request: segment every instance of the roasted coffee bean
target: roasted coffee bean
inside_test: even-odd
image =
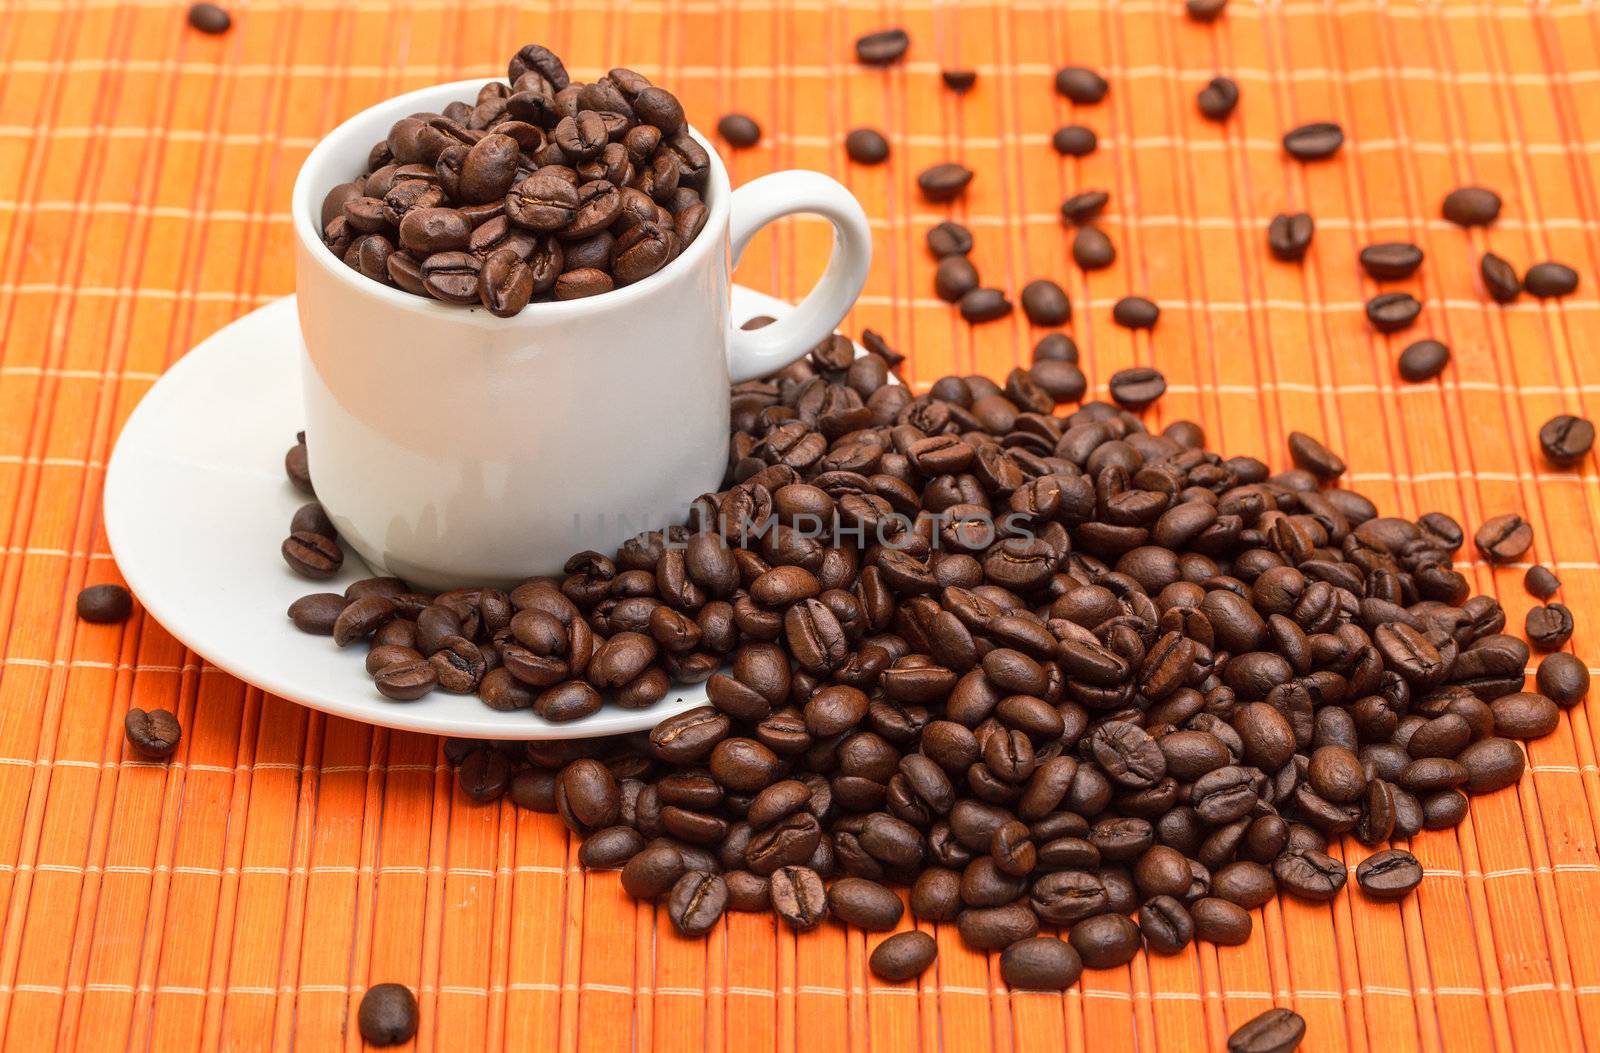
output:
[[[1088,380],[1077,366],[1068,361],[1047,359],[1036,362],[1027,373],[1031,381],[1050,396],[1055,403],[1077,402],[1082,399],[1087,390]]]
[[[1529,594],[1540,600],[1547,600],[1560,589],[1561,583],[1555,574],[1548,568],[1542,565],[1535,565],[1530,567],[1524,576],[1524,586]]]
[[[1094,969],[1115,968],[1130,962],[1139,949],[1141,941],[1138,927],[1128,918],[1118,913],[1103,913],[1083,919],[1071,926],[1069,937],[1070,944],[1077,952],[1084,966]]]
[[[950,256],[964,256],[971,252],[974,244],[970,231],[960,224],[952,221],[944,221],[929,229],[926,235],[926,243],[931,255],[940,260]]]
[[[1159,319],[1160,309],[1153,301],[1139,296],[1127,296],[1117,301],[1113,308],[1112,317],[1115,323],[1128,329],[1146,329],[1153,328]]]
[[[980,280],[977,270],[964,254],[950,254],[941,258],[935,272],[935,291],[940,298],[950,303],[959,303],[968,294],[978,288]]]
[[[215,4],[202,2],[193,4],[188,8],[187,18],[189,25],[200,32],[212,35],[226,33],[231,27],[231,17],[225,9]]]
[[[1219,898],[1207,896],[1197,900],[1188,907],[1193,922],[1196,939],[1224,946],[1236,946],[1248,941],[1253,925],[1249,912],[1239,905]]]
[[[833,916],[846,923],[868,931],[890,931],[898,924],[904,908],[898,896],[886,886],[866,879],[851,877],[844,877],[835,880],[827,889],[827,904]]]
[[[1093,105],[1103,100],[1108,91],[1109,86],[1105,78],[1096,72],[1085,67],[1070,66],[1059,69],[1055,76],[1055,91],[1077,105]]]
[[[869,128],[858,128],[849,132],[845,139],[845,149],[850,160],[861,165],[877,165],[886,161],[890,154],[890,146],[888,141],[879,131]]]
[[[332,636],[338,617],[349,601],[339,593],[317,593],[301,597],[288,607],[288,617],[300,631],[318,635]]]
[[[1420,266],[1424,258],[1424,252],[1415,245],[1407,242],[1384,242],[1366,246],[1359,252],[1358,261],[1367,274],[1375,280],[1384,281],[1402,280],[1411,277]]]
[[[1530,739],[1541,738],[1551,733],[1559,722],[1559,707],[1550,699],[1537,693],[1519,692],[1495,699],[1490,705],[1496,734],[1511,739]]]
[[[981,951],[1000,950],[1021,940],[1032,938],[1038,931],[1038,919],[1026,903],[1018,901],[1001,906],[986,908],[973,908],[961,911],[957,919],[957,926],[964,942],[970,947]]]
[[[290,481],[298,490],[310,496],[315,496],[308,466],[308,453],[306,443],[302,440],[290,448],[285,457],[285,470]]]
[[[382,1047],[398,1045],[408,1042],[416,1035],[420,1022],[416,1000],[409,988],[397,983],[379,983],[368,989],[362,997],[358,1011],[358,1027],[363,1040],[370,1045]]]
[[[1208,23],[1215,21],[1222,14],[1226,7],[1227,0],[1186,0],[1185,9],[1188,17],[1197,22]]]
[[[1229,1035],[1227,1053],[1289,1053],[1298,1048],[1305,1034],[1306,1026],[1304,1018],[1290,1009],[1272,1008],[1254,1017]]]
[[[1188,911],[1179,900],[1169,895],[1158,895],[1147,900],[1140,908],[1138,915],[1138,924],[1148,949],[1155,953],[1165,955],[1176,954],[1191,943],[1194,937],[1194,923]]]
[[[1368,898],[1383,901],[1397,900],[1405,897],[1420,884],[1423,878],[1422,866],[1414,855],[1404,850],[1390,849],[1375,854],[1362,861],[1356,869],[1356,879],[1359,887]]]
[[[723,878],[719,875],[700,870],[692,870],[679,877],[668,894],[668,916],[675,928],[684,936],[700,936],[710,931],[727,908],[728,890]]]
[[[1488,225],[1496,219],[1502,205],[1498,195],[1488,189],[1468,186],[1454,189],[1443,199],[1442,212],[1445,219],[1465,227]]]
[[[1505,563],[1517,560],[1532,546],[1533,534],[1531,526],[1516,513],[1508,513],[1495,516],[1485,521],[1474,535],[1474,543],[1484,558],[1492,563]]]
[[[175,714],[165,709],[154,709],[147,711],[136,707],[129,709],[125,716],[124,725],[125,735],[130,745],[141,754],[154,758],[164,758],[173,754],[181,743],[182,731]]]
[[[971,170],[956,162],[944,162],[925,169],[917,177],[918,186],[924,198],[931,203],[942,203],[951,201],[960,196],[971,181],[974,174]]]
[[[1060,208],[1064,222],[1071,224],[1082,224],[1098,216],[1105,208],[1109,201],[1109,193],[1102,190],[1088,190],[1076,193],[1065,199]]]
[[[1547,461],[1556,467],[1565,468],[1573,466],[1586,457],[1593,445],[1595,437],[1595,429],[1592,423],[1584,418],[1563,414],[1552,418],[1541,427],[1538,434],[1540,449]]]
[[[1299,898],[1318,902],[1333,899],[1346,882],[1347,874],[1344,864],[1317,849],[1291,849],[1279,856],[1273,863],[1273,872],[1280,888]]]
[[[1537,671],[1536,681],[1539,692],[1563,708],[1569,708],[1586,697],[1590,681],[1589,669],[1584,662],[1571,654],[1557,653],[1542,659]]]
[[[889,982],[902,982],[913,979],[925,972],[937,957],[937,942],[929,933],[915,930],[894,934],[878,945],[869,956],[868,965],[874,976]]]
[[[972,88],[977,78],[977,71],[972,69],[946,69],[941,71],[941,78],[945,85],[957,93],[964,93]]]
[[[1539,650],[1554,651],[1564,646],[1571,637],[1574,629],[1574,622],[1570,610],[1563,604],[1556,603],[1530,609],[1526,617],[1525,632],[1531,644]]]
[[[1069,125],[1058,128],[1052,137],[1052,144],[1055,150],[1063,156],[1078,157],[1087,156],[1095,151],[1098,145],[1096,133],[1091,129],[1082,125]]]
[[[900,28],[892,28],[863,35],[855,40],[855,49],[858,61],[866,65],[882,66],[891,64],[901,59],[909,47],[910,39],[907,32]]]
[[[1054,937],[1034,937],[1013,943],[1002,952],[1000,960],[1001,977],[1008,987],[1027,990],[1064,990],[1077,982],[1083,971],[1083,963],[1077,951],[1068,943]]]
[[[1074,237],[1071,249],[1074,261],[1084,271],[1094,271],[1110,267],[1116,258],[1115,248],[1109,237],[1097,227],[1085,226],[1079,228]]]
[[[1013,306],[1000,289],[979,287],[970,290],[960,298],[959,307],[962,317],[970,323],[977,324],[987,323],[1005,317],[1011,313]],[[965,259],[959,256],[950,259]]]
[[[1369,323],[1379,332],[1387,334],[1399,331],[1412,325],[1421,312],[1421,304],[1411,293],[1401,292],[1379,294],[1367,302],[1365,309]]]
[[[1144,409],[1151,405],[1165,393],[1166,383],[1164,376],[1157,370],[1147,367],[1135,367],[1119,371],[1112,376],[1109,386],[1110,394],[1117,404],[1127,409],[1136,411]]]
[[[721,118],[717,125],[718,134],[734,148],[748,148],[756,145],[761,140],[761,129],[758,123],[747,115],[734,112]]]
[[[282,556],[291,569],[302,576],[316,580],[325,580],[335,576],[343,562],[343,553],[337,541],[318,534],[299,532],[290,535],[281,546]]]
[[[1051,327],[1063,325],[1071,320],[1071,305],[1066,294],[1056,282],[1048,279],[1037,279],[1030,282],[1023,288],[1020,298],[1021,305],[1031,324],[1042,327]]]
[[[1576,290],[1579,281],[1577,272],[1564,264],[1548,261],[1532,265],[1527,271],[1523,280],[1523,287],[1531,294],[1539,298],[1562,297]]]
[[[1520,279],[1512,265],[1502,257],[1491,252],[1484,254],[1480,261],[1479,272],[1485,290],[1492,299],[1501,304],[1513,302],[1519,297],[1522,288]]]
[[[1270,223],[1268,229],[1268,248],[1276,259],[1286,262],[1297,262],[1303,259],[1311,243],[1314,232],[1314,223],[1311,216],[1305,213],[1279,213]]]
[[[95,624],[108,624],[124,622],[132,615],[132,595],[123,586],[111,583],[104,583],[87,587],[79,592],[76,602],[77,615],[81,620]]]
[[[1309,472],[1323,482],[1331,481],[1344,473],[1346,466],[1342,459],[1327,449],[1321,442],[1302,432],[1292,431],[1288,438],[1288,447],[1291,458],[1296,467]]]
[[[1223,121],[1231,114],[1237,105],[1240,95],[1239,87],[1232,79],[1220,76],[1212,79],[1198,94],[1197,100],[1198,107],[1202,115],[1213,121]]]
[[[778,869],[769,878],[769,892],[774,912],[787,924],[798,931],[809,931],[817,927],[828,914],[829,902],[822,880],[814,869],[803,866],[786,866]]]
[[[1297,127],[1283,136],[1284,150],[1297,160],[1304,161],[1320,160],[1330,157],[1339,150],[1344,140],[1342,128],[1337,124],[1330,122],[1316,122]]]
[[[1398,358],[1398,370],[1403,380],[1414,383],[1425,381],[1436,377],[1448,366],[1451,357],[1449,347],[1434,339],[1423,339],[1408,345]]]

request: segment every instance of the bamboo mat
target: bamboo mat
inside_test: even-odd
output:
[[[832,926],[800,938],[763,916],[733,915],[704,942],[678,939],[663,915],[625,899],[614,876],[577,870],[576,846],[553,817],[471,805],[455,792],[436,740],[323,718],[203,666],[148,617],[109,627],[78,624],[69,609],[83,584],[117,579],[97,515],[104,463],[120,423],[164,368],[225,322],[293,289],[288,189],[317,135],[370,102],[431,82],[498,73],[517,44],[544,41],[584,78],[626,64],[676,90],[701,128],[737,108],[767,129],[760,147],[728,156],[735,182],[787,166],[822,169],[846,181],[873,216],[878,261],[849,329],[873,326],[910,354],[910,380],[1025,365],[1035,334],[1018,317],[973,331],[933,296],[922,231],[943,215],[914,196],[918,169],[958,158],[980,173],[955,214],[976,232],[975,260],[989,281],[1012,289],[1045,274],[1067,286],[1095,391],[1121,366],[1158,364],[1172,384],[1152,419],[1198,418],[1218,448],[1284,462],[1283,435],[1294,426],[1325,437],[1380,507],[1411,516],[1437,507],[1468,523],[1515,508],[1537,523],[1536,559],[1557,567],[1579,624],[1574,650],[1600,656],[1600,477],[1546,469],[1531,443],[1538,424],[1559,410],[1597,415],[1600,390],[1600,8],[1586,3],[1234,2],[1213,28],[1187,22],[1177,0],[998,5],[790,0],[574,0],[540,3],[237,2],[230,35],[201,37],[171,4],[0,0],[0,937],[0,1039],[7,1050],[358,1048],[353,1008],[367,984],[399,980],[419,991],[426,1050],[1219,1050],[1232,1027],[1276,1002],[1306,1016],[1310,1050],[1556,1050],[1600,1047],[1600,794],[1595,707],[1568,712],[1516,790],[1474,800],[1469,823],[1413,842],[1429,874],[1420,892],[1396,908],[1346,894],[1331,904],[1269,903],[1248,945],[1137,959],[1063,994],[1007,993],[995,964],[941,929],[939,964],[917,985],[880,985],[864,969],[874,938]],[[1413,288],[1428,306],[1418,328],[1390,339],[1370,333],[1359,307],[1374,290],[1353,265],[1358,246],[1388,237],[1416,241],[1429,258]],[[1488,247],[1519,265],[1560,258],[1584,275],[1573,298],[1495,308],[1476,289],[1475,258]],[[793,298],[821,271],[826,229],[791,224],[757,240],[739,280]],[[1057,203],[1085,187],[1108,188],[1119,263],[1088,278],[1069,265]],[[130,704],[176,708],[186,739],[171,765],[139,763],[124,752],[120,718]],[[1495,228],[1467,233],[1437,218],[1442,194],[1469,181],[1498,188],[1507,205]],[[1439,383],[1400,386],[1391,362],[1404,342],[1431,333],[1453,345],[1456,362]],[[1286,164],[1277,139],[1290,125],[1337,119],[1350,139],[1332,163]],[[1265,223],[1285,208],[1315,215],[1317,238],[1303,268],[1271,262]],[[1050,90],[1053,70],[1067,61],[1103,69],[1114,86],[1105,104],[1076,112]],[[883,72],[851,62],[854,36],[898,23],[915,41],[905,64]],[[1242,85],[1240,110],[1224,128],[1198,118],[1192,95],[1218,71]],[[842,134],[862,124],[888,132],[895,159],[877,170],[845,165]],[[1523,623],[1522,568],[1474,566],[1467,572]],[[1164,312],[1153,334],[1112,327],[1110,305],[1127,292],[1154,297]],[[1048,135],[1072,119],[1096,128],[1102,147],[1083,161],[1058,160]],[[980,71],[965,98],[942,89],[936,73],[956,64]]]

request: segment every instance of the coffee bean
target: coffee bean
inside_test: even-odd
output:
[[[1078,229],[1073,239],[1072,252],[1074,262],[1084,271],[1093,271],[1110,267],[1116,258],[1115,248],[1109,237],[1097,227],[1083,226]]]
[[[413,994],[406,986],[395,983],[379,983],[368,989],[362,997],[358,1011],[358,1027],[363,1040],[370,1045],[382,1047],[398,1045],[408,1042],[415,1036],[419,1025],[418,1008]]]
[[[1116,372],[1110,380],[1109,388],[1111,396],[1116,403],[1124,408],[1136,411],[1144,409],[1156,402],[1166,391],[1165,377],[1157,370],[1147,367],[1134,367]]]
[[[386,666],[374,675],[375,687],[386,697],[395,701],[413,701],[427,694],[437,683],[437,675],[429,663],[421,658],[414,660],[402,661]]]
[[[1240,95],[1238,84],[1229,78],[1220,76],[1212,79],[1198,94],[1197,103],[1202,116],[1214,121],[1224,121],[1233,111],[1237,105]]]
[[[1077,982],[1083,971],[1083,962],[1070,944],[1054,937],[1033,937],[1012,944],[1002,952],[1000,960],[1001,977],[1009,987],[1028,990],[1064,990]]]
[[[980,278],[976,269],[965,255],[953,254],[944,257],[940,260],[935,273],[935,293],[946,302],[956,303],[979,286]]]
[[[941,78],[946,86],[958,93],[964,93],[972,88],[977,78],[977,70],[969,69],[946,69],[941,72]]]
[[[200,32],[213,35],[225,33],[231,28],[231,17],[225,9],[212,3],[193,3],[188,10],[187,19],[190,26]]]
[[[721,118],[717,125],[718,134],[734,148],[748,148],[756,145],[761,140],[761,129],[758,123],[747,115],[734,112]]]
[[[1222,14],[1226,7],[1227,0],[1186,0],[1185,6],[1186,12],[1192,20],[1203,23],[1209,23],[1214,21]]]
[[[1368,300],[1365,309],[1369,322],[1378,332],[1386,334],[1396,332],[1413,324],[1421,312],[1422,304],[1408,292],[1383,293]]]
[[[710,931],[727,908],[728,896],[727,885],[721,876],[701,870],[692,870],[679,877],[668,894],[668,916],[675,928],[685,936],[701,936]]]
[[[1139,908],[1138,925],[1148,949],[1154,953],[1165,955],[1176,954],[1191,943],[1194,937],[1194,923],[1188,911],[1178,899],[1169,895],[1158,895],[1149,899]]]
[[[1229,1035],[1227,1053],[1292,1053],[1302,1042],[1306,1028],[1304,1018],[1294,1011],[1282,1008],[1272,1008],[1254,1017]]]
[[[457,773],[459,786],[468,798],[479,803],[487,803],[497,800],[508,791],[512,777],[511,761],[503,751],[485,746],[473,750],[462,760]]]
[[[127,740],[139,753],[152,758],[165,758],[174,753],[180,744],[182,731],[175,714],[165,709],[154,709],[147,711],[137,708],[130,708],[125,716],[124,727]]]
[[[1533,532],[1531,526],[1516,513],[1507,513],[1492,517],[1484,522],[1474,535],[1474,542],[1481,555],[1491,563],[1507,563],[1517,560],[1532,546]]]
[[[883,884],[861,878],[845,877],[834,881],[827,891],[827,904],[833,916],[846,923],[868,931],[890,931],[898,923],[903,912],[903,907],[898,896]]]
[[[1013,308],[1012,304],[999,289],[978,287],[970,290],[961,297],[959,306],[962,317],[970,323],[979,324],[997,320],[1010,314]],[[946,259],[964,259],[961,257],[952,257]]]
[[[855,49],[858,61],[867,65],[884,66],[898,61],[906,52],[910,43],[909,35],[904,29],[893,28],[863,35],[855,41]]]
[[[77,615],[81,620],[96,624],[107,624],[124,622],[131,616],[133,608],[132,597],[126,588],[116,584],[104,583],[87,587],[79,592],[76,603]]]
[[[1109,202],[1109,193],[1102,190],[1088,190],[1073,194],[1064,200],[1060,209],[1064,222],[1071,224],[1081,224],[1098,216]]]
[[[946,220],[929,229],[926,236],[926,242],[930,252],[937,260],[952,256],[965,256],[971,252],[974,243],[970,230],[958,223]],[[974,269],[973,276],[976,283],[976,273]]]
[[[1249,912],[1236,904],[1219,898],[1209,896],[1200,898],[1190,905],[1189,911],[1193,921],[1196,939],[1223,946],[1237,946],[1247,942],[1253,926]]]
[[[1571,654],[1557,653],[1544,658],[1538,667],[1536,679],[1539,692],[1549,698],[1562,708],[1569,708],[1586,697],[1589,685],[1590,675],[1584,662]]]
[[[1530,642],[1539,650],[1552,651],[1560,649],[1571,638],[1574,628],[1574,622],[1570,610],[1562,604],[1556,603],[1530,609],[1526,617],[1525,632]]]
[[[879,131],[869,128],[858,128],[849,132],[845,139],[845,149],[850,160],[860,165],[877,165],[886,161],[890,154],[890,146],[888,141]]]
[[[1069,935],[1070,946],[1078,953],[1083,965],[1093,969],[1116,968],[1132,960],[1141,945],[1138,927],[1128,918],[1119,914],[1105,913],[1083,919],[1072,926]]]
[[[1547,461],[1559,468],[1571,467],[1585,458],[1594,444],[1595,429],[1592,423],[1584,418],[1563,414],[1552,418],[1540,428],[1538,435],[1541,450]]]
[[[1468,186],[1454,189],[1443,199],[1442,212],[1445,219],[1465,227],[1488,225],[1496,219],[1502,205],[1498,195],[1488,189]]]
[[[1280,855],[1273,863],[1273,873],[1280,888],[1299,898],[1320,902],[1334,898],[1347,881],[1347,874],[1344,864],[1317,849],[1291,849]]]
[[[1303,259],[1311,243],[1314,232],[1314,221],[1307,213],[1280,213],[1269,223],[1268,234],[1269,250],[1276,259],[1286,262],[1297,262]]]
[[[1304,161],[1321,160],[1332,156],[1343,145],[1344,137],[1342,129],[1338,124],[1330,122],[1316,122],[1296,127],[1283,136],[1284,150],[1297,160]]]
[[[1067,125],[1058,129],[1052,136],[1052,145],[1060,155],[1074,157],[1085,157],[1097,150],[1098,141],[1096,133],[1091,129],[1082,125]]]
[[[316,635],[332,636],[338,618],[348,602],[343,595],[336,593],[317,593],[301,597],[292,603],[288,609],[288,617],[300,631]]]
[[[1391,849],[1371,855],[1357,866],[1356,875],[1358,886],[1367,897],[1381,901],[1391,901],[1404,898],[1423,881],[1423,869],[1416,857],[1409,852],[1397,849]]]
[[[787,924],[798,931],[809,931],[818,926],[828,913],[829,903],[821,879],[814,870],[803,866],[786,866],[778,869],[769,877],[769,890],[774,912]]]
[[[1346,466],[1342,459],[1330,451],[1319,441],[1301,432],[1295,431],[1288,436],[1288,447],[1292,460],[1296,467],[1309,472],[1324,482],[1331,481],[1344,473]]]
[[[1543,565],[1534,565],[1529,568],[1524,577],[1524,586],[1531,596],[1544,601],[1551,596],[1561,587],[1561,583],[1555,574]]]
[[[1021,305],[1031,324],[1042,327],[1060,326],[1071,320],[1071,305],[1066,294],[1056,282],[1048,279],[1037,279],[1030,282],[1023,288],[1020,299]]]
[[[310,496],[315,496],[308,466],[307,448],[304,441],[300,441],[290,448],[286,455],[285,462],[286,473],[291,483],[302,492]]]
[[[925,200],[934,203],[949,202],[960,196],[971,182],[974,172],[957,162],[944,162],[925,169],[917,177],[918,186]]]
[[[1523,286],[1529,293],[1539,298],[1561,297],[1569,294],[1576,290],[1579,281],[1577,272],[1570,267],[1560,263],[1547,261],[1532,265],[1524,275]]]
[[[1520,692],[1497,698],[1489,705],[1493,714],[1496,734],[1510,739],[1529,739],[1540,738],[1551,733],[1559,723],[1559,709],[1552,700],[1536,693]]]
[[[1480,261],[1480,276],[1486,292],[1497,302],[1503,304],[1515,301],[1519,296],[1522,288],[1521,281],[1512,265],[1500,256],[1491,252],[1484,254]]]
[[[282,556],[291,569],[302,576],[317,580],[326,580],[336,575],[343,561],[343,553],[338,542],[318,534],[302,532],[290,535],[281,546]]]
[[[890,936],[877,946],[869,956],[868,965],[874,976],[889,982],[902,982],[915,978],[927,970],[937,956],[937,943],[930,934],[920,931],[907,931]]]
[[[1404,242],[1386,242],[1369,245],[1361,250],[1358,256],[1359,263],[1371,278],[1381,281],[1402,280],[1411,277],[1420,266],[1424,258],[1423,250],[1412,244]]]
[[[1109,84],[1101,75],[1085,67],[1070,66],[1059,69],[1055,76],[1055,91],[1079,106],[1096,104],[1103,100],[1108,91]]]
[[[1129,329],[1148,329],[1154,327],[1159,318],[1160,309],[1153,301],[1139,296],[1125,296],[1114,305],[1112,314],[1113,320],[1117,324]]]
[[[1082,399],[1087,389],[1087,379],[1079,368],[1071,362],[1061,360],[1047,359],[1035,363],[1028,373],[1033,383],[1043,390],[1057,403],[1077,402]]]
[[[497,249],[483,263],[479,277],[479,292],[482,303],[497,317],[511,317],[521,312],[531,299],[535,281],[534,269],[513,247]]]
[[[1425,381],[1438,376],[1450,363],[1450,349],[1444,344],[1434,339],[1423,339],[1408,345],[1398,358],[1398,369],[1402,379],[1414,383]]]

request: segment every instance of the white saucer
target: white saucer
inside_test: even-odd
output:
[[[212,664],[267,692],[331,714],[394,728],[454,736],[508,739],[577,738],[646,730],[667,717],[708,702],[703,684],[677,687],[661,702],[647,710],[626,710],[610,704],[581,721],[553,725],[528,711],[496,712],[472,697],[435,691],[419,702],[396,703],[378,694],[364,668],[364,648],[338,649],[329,638],[301,634],[286,618],[289,603],[308,592],[337,591],[372,572],[348,549],[341,573],[333,582],[313,582],[292,574],[278,553],[291,516],[307,499],[287,482],[282,461],[303,421],[295,298],[288,297],[256,310],[209,337],[168,370],[145,395],[124,426],[106,471],[104,515],[108,539],[122,576],[149,613],[177,639]],[[731,316],[740,322],[758,314],[780,315],[791,308],[784,301],[735,285]]]

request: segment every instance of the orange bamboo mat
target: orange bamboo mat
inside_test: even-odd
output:
[[[120,423],[163,368],[228,320],[293,289],[287,198],[298,164],[320,132],[372,101],[431,82],[495,74],[520,42],[549,43],[582,78],[626,64],[675,89],[701,128],[737,108],[767,129],[760,147],[729,157],[735,181],[796,165],[835,173],[859,195],[876,224],[877,265],[850,327],[874,326],[911,355],[912,380],[1026,364],[1034,334],[1017,318],[972,331],[934,298],[922,230],[942,215],[915,198],[914,173],[937,160],[962,159],[980,173],[955,213],[977,233],[976,261],[989,280],[1012,289],[1041,274],[1064,282],[1096,391],[1117,367],[1154,362],[1172,382],[1154,422],[1194,416],[1222,450],[1284,461],[1283,434],[1298,424],[1346,454],[1354,481],[1391,511],[1446,510],[1468,524],[1517,508],[1539,525],[1534,556],[1558,568],[1578,620],[1577,653],[1600,656],[1600,477],[1545,469],[1530,436],[1555,411],[1599,412],[1600,12],[1593,3],[1235,2],[1214,28],[1188,23],[1177,0],[997,5],[793,0],[565,0],[544,4],[239,1],[231,34],[201,37],[172,4],[0,0],[0,809],[0,1035],[6,1050],[356,1048],[353,1007],[368,984],[397,979],[419,991],[427,1050],[1218,1050],[1232,1027],[1275,1002],[1301,1012],[1314,1050],[1556,1050],[1600,1047],[1600,800],[1594,707],[1568,713],[1517,790],[1474,801],[1468,824],[1414,842],[1429,879],[1404,905],[1270,903],[1249,942],[1093,973],[1066,995],[1006,992],[994,963],[941,930],[938,966],[914,986],[881,986],[863,967],[876,938],[833,927],[799,938],[762,916],[733,915],[704,942],[676,938],[663,915],[625,899],[613,875],[579,872],[574,844],[553,817],[471,806],[455,793],[436,740],[323,718],[206,667],[142,615],[120,628],[79,625],[69,611],[79,587],[116,578],[97,516],[103,465]],[[1415,240],[1429,255],[1415,287],[1428,309],[1412,333],[1382,339],[1363,325],[1356,248],[1383,237]],[[1578,266],[1584,285],[1564,302],[1488,306],[1473,279],[1475,257],[1489,247],[1521,265],[1553,257]],[[803,224],[762,236],[739,273],[741,281],[793,298],[819,273],[827,234]],[[1069,265],[1055,206],[1072,189],[1107,187],[1118,265],[1087,278]],[[124,752],[120,718],[129,704],[175,708],[187,734],[171,765],[137,763]],[[1466,233],[1437,219],[1443,192],[1468,181],[1498,188],[1507,208],[1493,230]],[[1350,142],[1330,164],[1286,164],[1277,143],[1284,128],[1316,118],[1342,122]],[[1441,382],[1401,387],[1391,365],[1400,345],[1425,333],[1448,340],[1457,358]],[[1269,261],[1263,228],[1279,209],[1314,214],[1317,239],[1303,268]],[[1105,104],[1075,113],[1050,90],[1053,68],[1069,61],[1105,70],[1114,88]],[[910,61],[885,73],[852,64],[854,36],[897,23],[913,34]],[[1199,119],[1192,96],[1217,71],[1242,85],[1240,112],[1223,128]],[[840,140],[858,124],[884,128],[896,155],[880,169],[846,167]],[[1161,302],[1160,328],[1135,336],[1109,325],[1110,304],[1133,291]],[[1094,126],[1102,148],[1084,161],[1059,161],[1047,138],[1070,119]],[[1468,570],[1522,622],[1521,568]],[[979,69],[976,90],[959,98],[937,84],[947,64]]]

